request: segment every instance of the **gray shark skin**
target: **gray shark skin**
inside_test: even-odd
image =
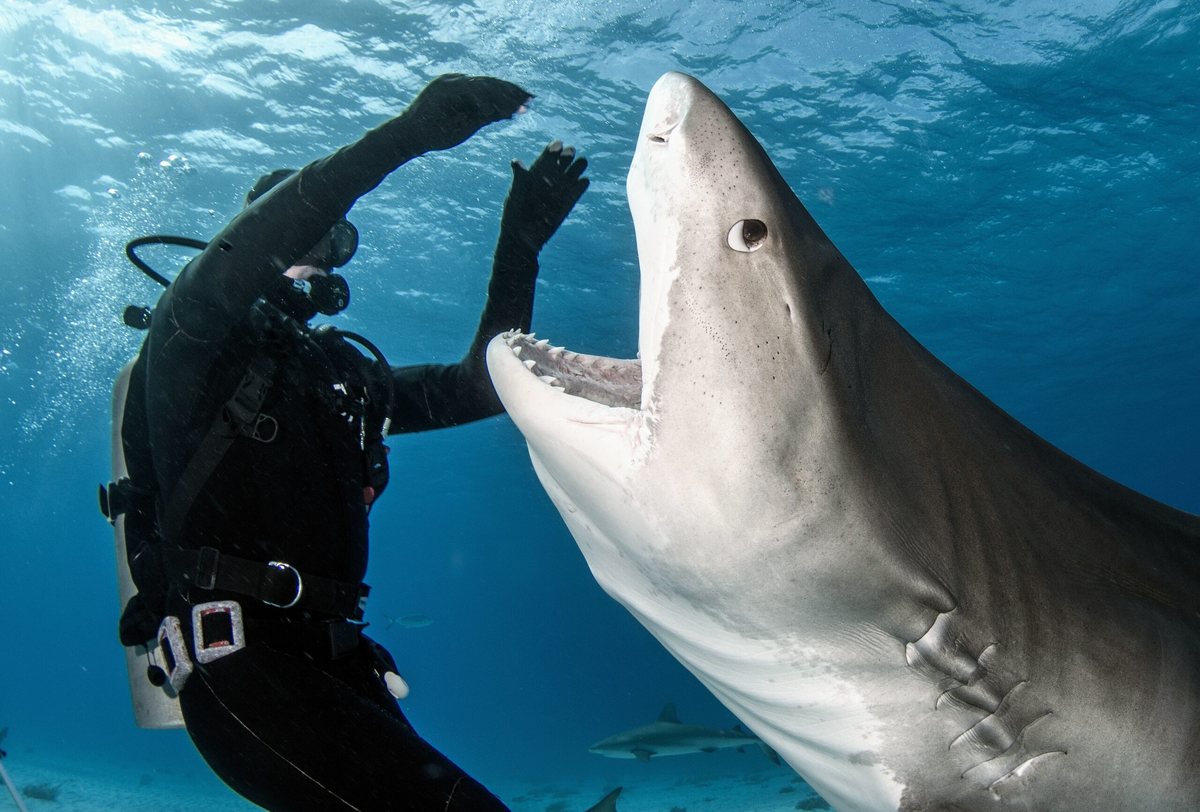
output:
[[[647,763],[652,757],[698,753],[711,753],[724,748],[742,748],[748,745],[757,746],[775,765],[780,763],[777,755],[760,739],[742,730],[740,726],[730,730],[680,723],[674,704],[668,703],[654,723],[638,727],[606,738],[588,748],[589,752],[613,758],[634,758]]]
[[[641,265],[639,362],[580,355],[513,333],[489,344],[488,362],[496,390],[527,441],[536,473],[574,536],[598,583],[838,810],[1041,810],[1047,812],[1178,812],[1200,809],[1200,520],[1108,480],[1037,437],[937,360],[890,317],[788,187],[758,142],[718,98],[695,79],[672,72],[651,91],[627,185]]]
[[[589,808],[586,812],[617,812],[616,801],[622,791],[622,787],[618,787],[609,793],[595,805]]]

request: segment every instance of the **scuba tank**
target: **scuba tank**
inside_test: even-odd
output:
[[[178,699],[169,682],[159,687],[152,682],[149,675],[167,670],[162,651],[156,639],[149,639],[144,644],[125,648],[126,661],[135,720],[138,727],[146,729],[171,729],[185,727]],[[119,483],[128,477],[122,433],[129,382],[136,359],[130,359],[119,372],[113,387],[112,436],[112,483]],[[126,514],[122,512],[110,519],[114,529],[118,589],[122,611],[137,593],[128,562],[126,539]],[[111,497],[113,489],[111,485],[106,494]],[[102,503],[108,502],[108,498],[102,498]]]
[[[119,601],[123,613],[138,593],[130,568],[126,533],[129,516],[119,503],[121,486],[130,480],[125,451],[124,434],[127,398],[137,357],[127,361],[118,374],[113,385],[111,434],[112,454],[111,480],[107,488],[102,486],[100,492],[101,510],[113,525]],[[185,726],[177,695],[169,681],[158,680],[157,675],[168,670],[163,651],[156,637],[150,637],[143,644],[124,647],[135,721],[138,727],[145,729],[177,729]],[[125,248],[129,260],[152,280],[165,287],[171,283],[137,256],[135,249],[144,244],[165,244],[200,250],[207,244],[197,240],[156,235],[132,240]],[[150,312],[148,308],[131,305],[124,310],[123,319],[126,325],[141,330],[149,328]]]

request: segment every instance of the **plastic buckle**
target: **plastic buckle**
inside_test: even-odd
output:
[[[235,601],[214,601],[195,605],[192,610],[193,642],[196,662],[206,664],[234,653],[245,647],[244,628],[241,605]]]
[[[267,380],[252,363],[239,384],[234,394],[225,405],[227,416],[239,429],[247,425],[255,418],[263,401],[268,384]]]
[[[178,695],[193,670],[193,664],[189,656],[178,617],[168,616],[162,620],[157,633],[157,650],[153,658],[154,663],[162,669],[173,692]]]
[[[220,557],[220,553],[216,548],[208,547],[200,547],[197,565],[195,584],[199,589],[212,590],[216,587],[217,574]]]
[[[337,659],[356,649],[360,643],[361,627],[353,623],[343,620],[325,621],[330,647],[330,655],[332,659]]]
[[[110,481],[105,485],[99,485],[99,493],[100,511],[111,524],[115,525],[117,518],[128,510],[128,500],[125,491],[129,486],[130,482],[128,478],[122,478],[116,482]]]
[[[294,596],[291,601],[285,604],[273,602],[264,598],[262,602],[267,605],[278,608],[284,609],[288,609],[297,605],[301,599],[304,588],[302,576],[295,568],[285,562],[271,561],[265,566],[281,571],[290,571],[296,579],[296,588]]]
[[[362,617],[364,616],[369,594],[372,588],[369,585],[363,583],[358,586],[358,595],[356,605],[356,616],[350,619],[356,621],[361,621]]]
[[[115,517],[111,509],[108,490],[104,484],[99,484],[99,503],[100,511],[104,517],[108,520],[110,524],[115,524]],[[114,483],[110,481],[108,485],[109,488],[114,487]]]

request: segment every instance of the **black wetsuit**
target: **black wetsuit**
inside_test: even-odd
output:
[[[270,443],[244,435],[235,440],[206,481],[174,545],[189,551],[207,547],[252,561],[284,561],[301,572],[350,583],[361,581],[367,568],[368,524],[362,446],[381,435],[387,376],[394,384],[390,433],[414,432],[460,424],[502,411],[485,369],[487,339],[506,328],[529,330],[538,252],[502,229],[480,327],[460,364],[382,368],[336,337],[312,340],[275,316],[259,299],[354,203],[410,157],[395,118],[354,143],[305,167],[237,215],[181,273],[157,304],[143,356],[148,437],[159,494],[169,494],[257,351],[272,353],[276,368],[261,411],[279,426]],[[333,658],[322,647],[275,641],[269,631],[256,634],[248,626],[246,649],[196,668],[179,696],[188,732],[205,760],[231,787],[255,803],[272,810],[502,810],[504,805],[416,734],[381,680],[391,658],[366,636],[350,653]],[[238,599],[249,621],[285,620],[308,625],[333,617],[298,606],[281,610],[239,595],[189,586],[174,577],[169,586],[165,609],[186,624],[191,605],[219,599]]]

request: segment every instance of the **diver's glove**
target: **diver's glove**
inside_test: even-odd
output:
[[[514,239],[537,254],[565,219],[590,183],[589,179],[581,177],[587,166],[587,159],[576,156],[575,149],[556,140],[548,145],[528,170],[521,161],[513,160],[512,167],[514,176],[511,189],[504,205],[501,221],[501,240]]]
[[[444,74],[430,82],[399,117],[406,125],[408,147],[414,154],[449,149],[463,142],[484,126],[514,116],[533,96],[513,83],[491,77]]]

